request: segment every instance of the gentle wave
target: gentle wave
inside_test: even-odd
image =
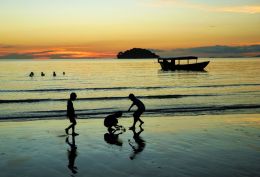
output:
[[[191,97],[200,97],[215,96],[219,96],[215,94],[198,94],[194,95],[194,94],[192,95],[156,95],[142,96],[138,96],[138,98],[145,99],[170,99],[174,98]],[[16,100],[0,100],[0,104],[13,103],[27,103],[44,102],[50,102],[61,101],[65,101],[68,99],[20,99]],[[103,97],[83,98],[79,98],[76,100],[81,101],[88,101],[111,100],[121,100],[129,98],[127,97],[120,96],[118,97]]]
[[[251,86],[260,86],[260,84],[254,83],[247,83],[243,84],[235,84],[217,85],[206,85],[188,86],[167,86],[141,87],[110,87],[98,88],[100,87],[94,88],[63,88],[45,89],[38,89],[20,90],[0,90],[0,92],[59,92],[76,91],[82,91],[86,90],[88,91],[103,90],[130,90],[135,89],[140,90],[159,89],[164,89],[183,88],[207,88],[228,87],[232,87]]]
[[[222,87],[234,87],[249,86],[260,86],[260,84],[256,83],[247,83],[249,84],[246,83],[244,84],[227,84],[223,85],[225,84],[221,85],[206,85],[196,86],[194,87],[208,88],[215,87],[213,88]]]
[[[208,114],[209,112],[213,115],[214,114],[222,114],[226,113],[231,114],[236,114],[238,109],[239,110],[244,110],[245,113],[253,113],[251,112],[252,108],[257,110],[254,112],[260,113],[260,104],[239,104],[235,105],[230,105],[222,106],[218,105],[212,106],[208,106],[192,107],[194,106],[186,107],[170,108],[150,109],[146,110],[144,114],[141,116],[145,117],[147,116],[158,117],[170,115],[171,116],[177,115],[175,116],[181,115],[185,116],[186,115],[201,115]],[[8,115],[0,117],[0,120],[13,119],[37,119],[60,118],[65,118],[66,116],[66,110],[51,110],[49,111],[41,111],[29,112],[17,115],[18,116],[8,116]],[[94,109],[78,110],[76,111],[78,116],[82,119],[93,118],[103,118],[113,112],[117,111],[116,109],[112,108],[102,108],[98,109]],[[132,115],[132,111],[131,113],[124,111],[123,112],[123,117],[131,117]]]
[[[152,89],[159,89],[170,88],[172,87],[162,86],[164,87],[158,86],[159,87],[154,86],[156,87],[110,87],[98,88],[100,87],[94,88],[62,88],[46,89],[40,89],[18,90],[0,90],[0,92],[57,92],[74,91],[81,91],[86,90],[90,91],[101,90],[122,90],[139,89],[143,89],[147,90]]]

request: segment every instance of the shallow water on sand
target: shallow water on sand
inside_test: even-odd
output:
[[[248,113],[260,113],[260,59],[242,58],[244,59],[210,59],[210,63],[207,67],[205,72],[189,72],[185,71],[167,72],[161,71],[159,65],[156,60],[115,60],[117,59],[82,60],[1,60],[0,63],[1,68],[0,73],[0,119],[19,119],[38,118],[42,119],[51,118],[65,118],[66,101],[71,92],[76,92],[78,96],[78,100],[73,103],[79,118],[101,118],[110,113],[119,110],[126,111],[131,103],[128,98],[129,93],[133,93],[145,103],[147,110],[143,116],[158,117],[163,116],[186,115],[239,114]],[[35,77],[29,77],[29,72],[35,72]],[[55,77],[51,76],[53,71],[58,75]],[[39,74],[42,72],[46,73],[44,77]],[[123,116],[129,116],[128,113]],[[65,75],[61,74],[65,71]]]
[[[203,115],[195,119],[194,116],[176,116],[175,119],[169,117],[153,118],[149,117],[143,118],[145,123],[142,132],[138,126],[135,131],[128,130],[116,137],[116,141],[107,141],[104,134],[108,131],[102,126],[103,120],[99,119],[79,120],[77,125],[76,130],[80,135],[75,137],[74,141],[77,148],[74,151],[69,143],[73,142],[72,136],[66,136],[64,130],[68,123],[66,120],[50,120],[7,122],[0,123],[2,136],[0,150],[0,176],[9,177],[24,176],[31,177],[40,176],[38,177],[75,176],[81,177],[90,176],[97,176],[104,177],[108,176],[119,177],[125,176],[144,177],[148,177],[152,176],[159,177],[188,177],[192,176],[199,177],[203,176],[218,177],[244,177],[259,176],[260,151],[259,130],[260,123],[259,118],[259,114],[250,114],[234,115]],[[132,119],[119,119],[119,123],[126,127],[132,125]],[[138,137],[134,134],[140,132]],[[74,170],[68,167],[74,166]]]

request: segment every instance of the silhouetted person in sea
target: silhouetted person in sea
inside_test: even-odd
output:
[[[32,72],[28,75],[31,77],[33,77],[34,76],[34,72]]]
[[[146,145],[145,141],[141,138],[143,137],[140,137],[140,135],[144,130],[140,125],[140,131],[137,133],[135,129],[131,130],[133,131],[133,138],[137,146],[133,145],[133,141],[132,143],[130,139],[129,138],[128,142],[131,147],[132,147],[133,151],[134,152],[130,155],[130,159],[133,160],[136,156],[137,154],[141,153],[144,149]]]
[[[45,76],[46,75],[42,72],[41,71],[41,76]]]
[[[65,75],[65,72],[63,72],[63,75]]]
[[[76,123],[77,125],[76,118],[78,116],[76,116],[73,104],[73,101],[75,101],[77,97],[76,93],[72,92],[70,95],[70,97],[68,101],[67,102],[67,116],[72,124],[68,127],[65,130],[66,134],[70,134],[68,133],[70,128],[72,129],[72,135],[77,135],[79,134],[75,133],[75,129]]]
[[[56,77],[56,72],[53,72],[53,77]]]
[[[68,151],[68,158],[69,162],[68,163],[68,167],[74,175],[75,174],[76,174],[78,169],[75,165],[75,160],[77,156],[77,147],[75,143],[75,137],[76,136],[72,135],[72,143],[69,142],[69,137],[66,138],[66,142],[70,147],[70,149]]]
[[[121,111],[117,111],[119,112],[115,112],[114,114],[108,115],[109,116],[105,117],[104,122],[104,126],[106,126],[107,127],[109,132],[115,131],[121,129],[119,128],[123,128],[123,126],[119,125],[118,124],[118,118],[122,116],[122,112]]]
[[[144,123],[140,118],[140,117],[145,110],[145,106],[139,99],[135,97],[135,95],[131,93],[130,95],[129,93],[129,99],[133,102],[131,106],[130,106],[128,110],[129,112],[134,105],[138,106],[137,107],[137,110],[135,111],[133,115],[134,119],[134,123],[133,123],[132,127],[128,128],[130,129],[134,129],[137,121],[140,121],[140,126]]]

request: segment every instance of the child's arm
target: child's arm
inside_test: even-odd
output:
[[[131,103],[133,104],[129,107],[128,112],[129,112],[134,105],[134,103]]]

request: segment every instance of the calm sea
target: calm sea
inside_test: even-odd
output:
[[[260,58],[250,59],[251,58],[233,59],[210,59],[210,63],[207,67],[205,72],[189,72],[185,71],[167,72],[161,71],[159,65],[156,60],[118,60],[114,59],[62,60],[1,60],[0,63],[1,68],[0,73],[0,119],[36,119],[65,118],[66,111],[66,102],[71,92],[76,92],[78,96],[78,100],[74,104],[78,117],[83,119],[92,118],[101,118],[115,111],[127,111],[131,103],[128,97],[129,93],[133,93],[145,103],[147,110],[143,116],[150,117],[189,115],[237,114],[250,113],[260,113]],[[29,72],[35,72],[34,78],[29,77]],[[54,70],[58,76],[55,77],[51,76]],[[125,118],[131,115],[129,113],[124,113]],[[42,72],[46,73],[44,77],[39,74]],[[61,74],[65,71],[65,75]]]

